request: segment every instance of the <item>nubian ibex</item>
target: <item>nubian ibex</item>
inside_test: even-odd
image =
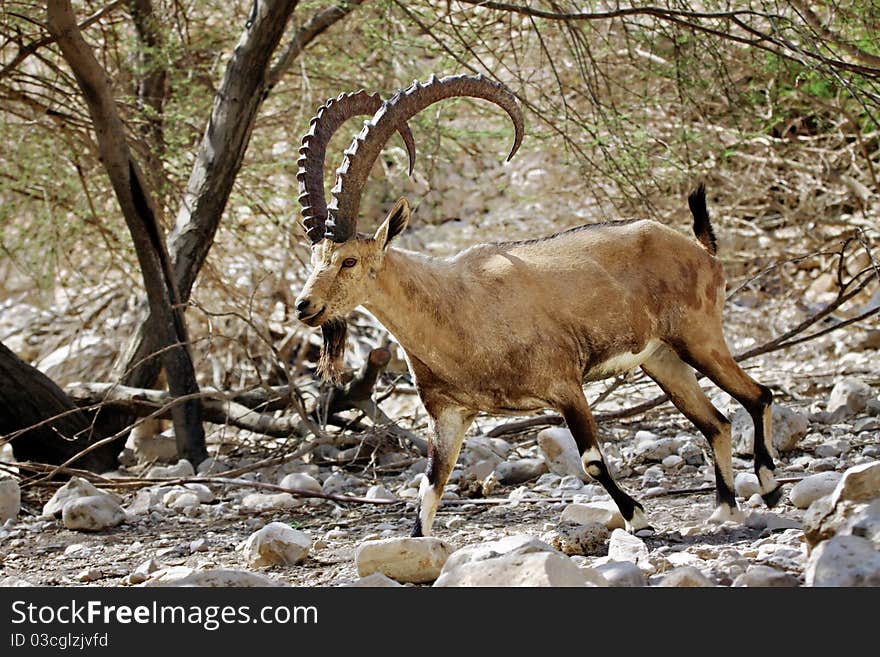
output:
[[[345,316],[360,304],[370,311],[402,345],[421,400],[430,417],[429,455],[413,536],[429,535],[443,489],[457,459],[467,429],[479,412],[516,415],[554,408],[562,415],[581,453],[583,469],[606,489],[619,508],[629,532],[651,529],[642,506],[617,486],[605,464],[593,417],[582,387],[584,381],[608,377],[640,366],[709,440],[714,456],[717,506],[710,521],[742,520],[733,491],[730,421],[708,400],[694,376],[697,369],[746,408],[755,424],[755,469],[765,504],[775,506],[781,495],[771,454],[771,391],[748,376],[732,358],[722,333],[725,282],[702,186],[688,198],[696,241],[652,220],[624,221],[582,226],[534,240],[478,244],[452,257],[440,258],[398,249],[389,244],[407,227],[411,206],[401,197],[372,236],[357,234],[358,208],[367,177],[385,143],[397,131],[404,137],[412,166],[415,150],[406,121],[433,103],[454,96],[486,99],[506,110],[516,129],[511,159],[523,137],[523,116],[514,95],[502,85],[479,75],[432,78],[395,94],[385,102],[361,92],[330,100],[320,108],[301,144],[298,176],[304,228],[312,244],[311,273],[295,303],[299,321],[322,329],[324,342],[319,369],[325,377],[334,377],[340,368],[345,342]],[[372,114],[345,153],[327,206],[323,187],[324,156],[330,136],[349,116]]]

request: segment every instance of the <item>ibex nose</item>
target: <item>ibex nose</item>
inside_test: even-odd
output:
[[[310,300],[306,298],[307,299],[301,299],[296,301],[295,307],[299,315],[301,316],[305,315],[311,304]]]

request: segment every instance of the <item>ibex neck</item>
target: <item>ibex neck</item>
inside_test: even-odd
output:
[[[446,346],[452,346],[449,322],[454,317],[455,273],[445,260],[417,253],[399,250],[389,247],[385,255],[383,268],[379,274],[369,301],[364,305],[399,342],[408,354],[430,365],[438,352],[442,352]]]

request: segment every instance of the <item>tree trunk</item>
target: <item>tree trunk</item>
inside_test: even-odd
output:
[[[0,435],[7,437],[13,434],[11,445],[16,459],[20,461],[33,461],[57,465],[63,463],[92,443],[102,438],[100,430],[56,384],[39,370],[23,361],[0,342]],[[124,437],[92,451],[76,462],[76,467],[98,472],[110,471],[116,467],[116,456],[123,447]]]
[[[174,271],[174,279],[182,301],[186,302],[211,247],[242,162],[261,103],[285,71],[309,43],[361,4],[363,0],[345,2],[318,11],[298,29],[274,66],[269,66],[283,36],[285,27],[298,1],[266,0],[259,3],[257,16],[241,37],[223,77],[176,220],[176,225],[169,238],[169,249]],[[123,357],[124,370],[118,374],[123,385],[139,388],[154,386],[161,367],[154,355],[158,350],[151,311],[146,313]]]
[[[96,134],[101,162],[109,178],[133,241],[143,278],[150,310],[155,318],[151,325],[161,351],[161,362],[166,372],[170,393],[176,397],[184,397],[198,392],[182,310],[154,201],[141,170],[131,155],[124,126],[117,110],[109,79],[80,32],[69,0],[49,0],[47,7],[47,28],[56,39],[64,58],[72,70],[88,106],[90,117]],[[207,457],[199,398],[193,398],[173,407],[173,420],[179,455],[197,465]]]

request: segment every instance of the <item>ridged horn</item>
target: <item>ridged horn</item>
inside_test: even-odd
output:
[[[430,105],[443,99],[454,97],[474,97],[491,101],[506,111],[514,124],[515,132],[514,144],[507,158],[511,159],[520,146],[523,136],[523,115],[513,93],[501,84],[480,75],[473,76],[465,75],[450,76],[439,79],[432,75],[425,83],[414,82],[408,89],[398,92],[381,106],[351,143],[336,174],[336,181],[331,193],[332,198],[328,209],[325,236],[333,241],[342,242],[351,238],[356,234],[358,210],[364,186],[374,163],[387,141],[399,126]]]
[[[379,94],[369,94],[361,90],[356,92],[340,94],[337,98],[330,99],[319,108],[315,116],[311,119],[309,129],[303,138],[299,151],[297,179],[299,184],[299,202],[302,208],[302,223],[311,242],[315,243],[324,239],[327,214],[327,206],[325,201],[323,179],[326,148],[332,136],[341,125],[353,116],[362,115],[372,116],[382,105],[383,101]],[[414,141],[408,125],[404,123],[398,129],[405,143],[409,159],[409,173],[412,173],[416,154]]]

